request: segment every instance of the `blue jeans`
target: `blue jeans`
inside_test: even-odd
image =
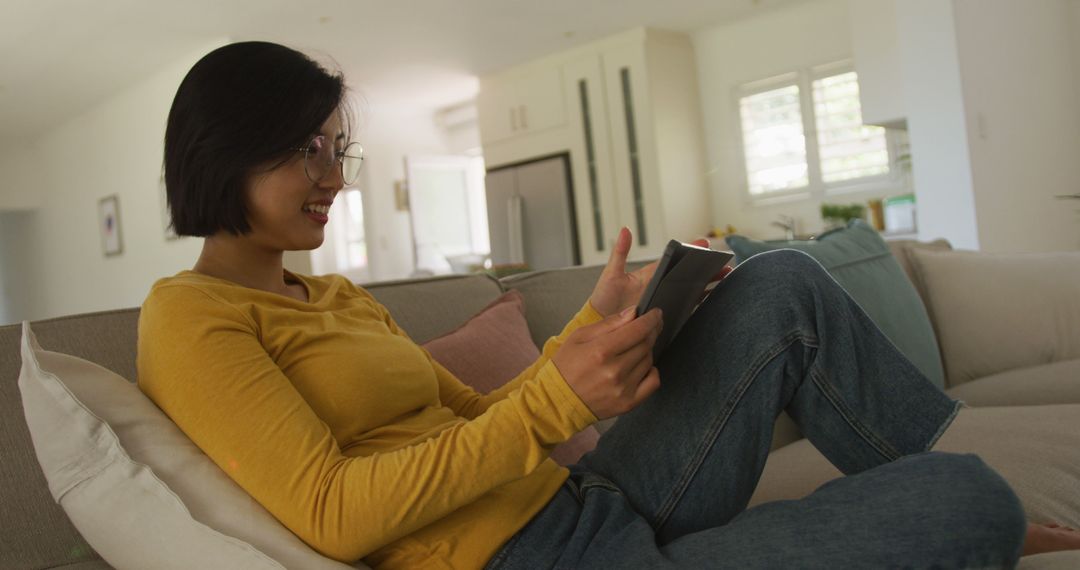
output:
[[[597,448],[571,467],[571,476],[551,501],[490,560],[487,569],[592,568],[1013,568],[1021,552],[1026,524],[1020,502],[1006,482],[976,456],[929,451],[962,406],[930,383],[894,346],[815,260],[798,251],[783,250],[756,256],[735,269],[697,310],[657,363],[662,386],[650,399],[623,417],[600,438]],[[847,476],[828,482],[804,499],[766,503],[746,510],[769,453],[773,424],[781,410],[787,410],[809,440]]]

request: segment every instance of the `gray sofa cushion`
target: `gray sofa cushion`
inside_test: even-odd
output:
[[[403,328],[416,343],[421,344],[457,327],[476,314],[503,293],[499,281],[489,275],[455,275],[444,277],[394,281],[360,285],[388,309],[397,324]]]
[[[952,388],[946,391],[951,397],[962,400],[974,407],[991,406],[1043,405],[1066,403],[1080,403],[1080,358],[1043,365],[1016,369],[985,377]]]
[[[594,265],[552,270],[540,271],[510,276],[501,280],[506,289],[516,289],[523,293],[526,300],[526,316],[534,342],[541,348],[549,337],[558,335],[564,326],[584,304],[589,297],[603,269],[604,265]],[[627,271],[634,271],[650,262],[627,262]]]
[[[558,335],[564,326],[583,305],[588,298],[604,266],[586,266],[566,269],[540,271],[510,276],[503,279],[504,288],[519,290],[525,297],[526,316],[534,342],[541,348],[548,338]]]

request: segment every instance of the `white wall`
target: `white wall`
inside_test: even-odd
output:
[[[201,240],[189,239],[166,241],[162,221],[159,188],[165,121],[175,90],[192,63],[225,40],[209,42],[180,61],[166,67],[34,141],[35,152],[23,159],[2,163],[2,179],[19,181],[5,189],[3,207],[35,206],[33,222],[19,226],[19,252],[31,260],[5,257],[5,267],[35,267],[34,275],[24,275],[25,282],[11,290],[33,298],[8,298],[8,305],[26,308],[22,314],[8,313],[16,319],[35,319],[140,305],[154,280],[192,266],[201,248]],[[115,194],[119,196],[123,255],[106,258],[102,251],[98,229],[98,199]],[[34,195],[31,204],[21,203],[23,195]]]
[[[979,249],[979,240],[963,96],[952,6],[951,1],[931,0],[906,0],[896,2],[897,33],[903,77],[917,207],[919,237],[924,240],[946,238],[956,248]]]
[[[27,254],[24,237],[30,233],[37,214],[30,209],[20,211],[0,211],[0,324],[14,323],[30,317],[38,312],[36,304],[39,300],[34,293],[35,281],[34,277],[37,273],[37,266],[34,256]]]
[[[35,208],[41,205],[44,193],[40,185],[41,173],[38,168],[44,165],[43,151],[40,142],[36,140],[27,140],[5,145],[0,151],[0,211],[26,210]]]
[[[819,200],[805,199],[770,205],[750,205],[746,199],[744,174],[737,147],[741,135],[734,90],[742,84],[793,71],[799,68],[852,58],[847,6],[845,0],[821,0],[797,4],[787,9],[768,12],[750,19],[704,29],[693,34],[699,77],[713,213],[712,220],[717,227],[732,223],[742,234],[760,238],[782,238],[784,231],[771,225],[781,214],[796,217],[799,232],[817,232],[822,228]],[[838,198],[834,201],[858,201],[861,197]]]
[[[1055,195],[1080,192],[1080,90],[1077,85],[1074,7],[1074,0],[1044,0],[1021,2],[1010,0],[955,0],[956,31],[974,186],[979,243],[985,251],[1043,251],[1080,249],[1080,203],[1054,199]]]
[[[165,240],[159,184],[166,116],[180,81],[197,59],[224,43],[225,39],[210,43],[35,140],[0,151],[0,236],[5,244],[0,250],[0,324],[140,305],[155,280],[191,267],[200,253],[203,239]],[[371,267],[366,276],[373,281],[406,277],[413,271],[411,230],[407,212],[394,208],[393,183],[404,178],[404,157],[410,154],[436,155],[458,153],[479,145],[478,130],[465,128],[450,133],[435,124],[435,110],[357,104],[360,140],[366,153],[363,187]],[[97,215],[98,199],[114,194],[119,195],[123,255],[106,258],[101,251]],[[310,273],[313,261],[306,253],[298,252],[285,258],[289,269]]]

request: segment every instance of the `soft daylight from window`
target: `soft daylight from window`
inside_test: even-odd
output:
[[[889,172],[889,158],[884,128],[880,127],[863,125],[859,97],[859,88],[855,71],[818,79],[813,82],[814,113],[816,118],[817,138],[823,182],[829,183],[884,174]]]
[[[834,64],[825,68],[835,70],[827,75],[818,68],[802,71],[772,89],[747,91],[739,100],[739,113],[748,190],[751,197],[764,197],[808,189],[820,192],[823,188],[854,184],[866,179],[889,174],[891,158],[884,128],[862,124],[857,75],[853,70],[836,73]]]
[[[744,97],[740,101],[740,108],[746,165],[748,176],[750,193],[754,195],[806,186],[808,182],[806,147],[800,104],[800,90],[796,84]]]

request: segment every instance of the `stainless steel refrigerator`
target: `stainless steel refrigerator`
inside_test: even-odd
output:
[[[492,262],[496,264],[526,264],[533,270],[557,268],[580,264],[580,257],[573,194],[568,154],[562,154],[489,170],[485,179],[486,195]]]

